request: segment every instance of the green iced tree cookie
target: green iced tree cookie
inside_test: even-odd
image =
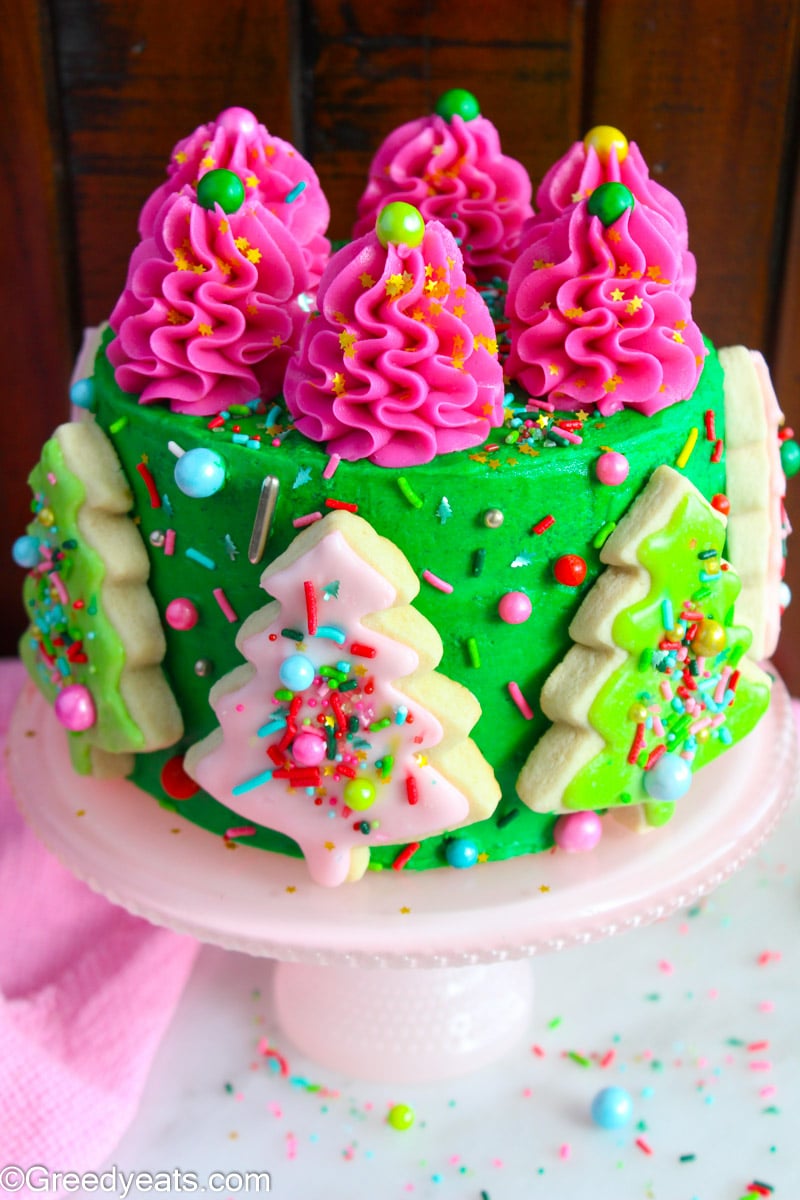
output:
[[[566,812],[643,805],[648,825],[664,824],[691,783],[693,772],[748,734],[768,706],[770,679],[748,659],[751,631],[734,623],[734,603],[741,587],[735,571],[722,559],[726,523],[686,478],[667,466],[659,468],[604,546],[600,557],[607,567],[585,599],[569,629],[575,644],[545,682],[541,698],[542,709],[554,723],[531,752],[518,778],[517,790],[524,803],[537,812]]]
[[[134,499],[110,441],[92,420],[61,425],[43,448],[41,459],[30,475],[34,516],[17,555],[29,568],[22,593],[31,624],[20,642],[20,653],[30,673],[68,732],[72,761],[78,772],[105,775],[125,774],[132,768],[132,753],[170,746],[182,735],[182,718],[160,666],[166,647],[159,616],[147,584],[149,565],[142,539],[129,513]]]

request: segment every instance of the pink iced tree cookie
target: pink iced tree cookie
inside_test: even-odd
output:
[[[302,251],[292,232],[263,206],[247,202],[244,184],[236,173],[223,168],[205,174],[196,192],[188,186],[162,204],[153,234],[141,242],[131,257],[126,285],[109,319],[116,336],[107,350],[120,388],[139,395],[140,403],[168,401],[173,411],[204,415],[217,413],[234,404],[275,397],[282,389],[287,362],[297,347],[305,315],[300,302],[309,280]]]
[[[408,603],[418,591],[418,581],[402,553],[361,518],[340,510],[303,531],[262,576],[261,584],[275,600],[251,616],[241,628],[236,645],[248,661],[213,686],[209,698],[221,726],[186,754],[185,769],[204,789],[244,819],[288,835],[302,848],[312,879],[329,887],[363,875],[373,846],[400,844],[397,869],[413,855],[420,839],[490,816],[501,795],[492,770],[468,736],[481,711],[471,691],[434,671],[443,649],[435,628]]]
[[[681,270],[681,255],[670,226],[661,216],[636,203],[630,190],[619,182],[602,183],[587,200],[578,201],[555,222],[544,240],[525,244],[510,277],[507,306],[512,346],[506,371],[535,397],[546,396],[558,409],[595,408],[605,416],[629,406],[649,415],[692,395],[702,370],[705,348],[687,297],[674,287]]]
[[[535,215],[527,222],[523,230],[522,240],[527,245],[546,238],[554,222],[577,202],[588,198],[602,183],[613,182],[622,183],[629,189],[638,205],[656,213],[671,226],[680,255],[680,271],[675,286],[689,298],[693,293],[696,280],[696,261],[688,249],[688,229],[685,211],[676,197],[663,186],[650,178],[648,166],[635,142],[630,143],[622,132],[612,126],[596,126],[589,131],[582,141],[575,142],[563,157],[548,170],[536,193]]]
[[[299,351],[286,374],[285,399],[299,431],[347,461],[366,458],[383,467],[403,467],[431,461],[437,455],[480,445],[503,419],[503,379],[492,320],[484,301],[466,279],[460,253],[451,233],[436,220],[425,224],[415,208],[398,201],[383,208],[375,229],[335,254],[319,285],[317,314],[307,323]]]
[[[248,109],[233,107],[222,111],[216,120],[201,126],[174,146],[167,170],[168,178],[151,194],[140,214],[139,229],[142,239],[152,236],[160,223],[158,214],[165,201],[187,185],[196,189],[201,178],[210,171],[222,168],[234,172],[243,181],[247,203],[262,205],[289,229],[302,249],[312,289],[316,284],[330,254],[330,243],[325,235],[330,217],[329,205],[312,165],[289,143],[272,135]]]
[[[459,242],[466,266],[479,279],[508,278],[524,221],[531,216],[531,184],[526,169],[516,160],[503,154],[496,126],[480,114],[476,98],[462,89],[455,89],[440,97],[435,113],[400,126],[389,135],[377,151],[370,168],[369,181],[358,205],[358,217],[353,232],[354,239],[370,232],[381,209],[392,201],[404,201],[418,208],[426,220],[437,219],[447,226]]]

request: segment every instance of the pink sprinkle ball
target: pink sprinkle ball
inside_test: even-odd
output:
[[[592,811],[582,811],[563,816],[555,823],[554,838],[557,845],[567,853],[581,853],[593,850],[602,838],[602,823],[598,814]]]
[[[247,134],[252,133],[256,130],[258,123],[253,113],[244,108],[234,106],[223,111],[218,117],[217,125],[229,133],[234,134],[238,133]]]
[[[627,478],[629,471],[629,462],[623,454],[609,450],[601,455],[596,464],[596,474],[600,483],[609,486],[616,486],[622,483]]]
[[[96,711],[94,702],[91,692],[83,685],[74,684],[63,688],[56,697],[54,707],[55,715],[62,726],[72,732],[80,732],[92,727],[96,720]]]
[[[326,755],[326,741],[320,736],[312,732],[300,732],[292,743],[292,757],[297,765],[303,767],[312,767],[318,765]]]
[[[199,619],[199,614],[194,602],[184,597],[173,599],[166,607],[165,616],[167,622],[173,629],[184,631],[191,629],[196,625]]]
[[[518,591],[505,593],[501,598],[498,607],[499,615],[504,622],[514,625],[524,623],[530,617],[532,610],[532,604],[530,599],[525,593]]]

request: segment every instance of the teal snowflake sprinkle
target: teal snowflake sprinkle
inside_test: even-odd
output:
[[[437,509],[437,517],[443,526],[450,518],[453,514],[452,506],[450,504],[447,498],[443,496]]]
[[[324,600],[337,599],[339,594],[340,582],[339,580],[335,580],[324,587]]]
[[[224,538],[224,543],[227,554],[231,561],[235,561],[239,553],[238,548],[229,534],[226,534]]]
[[[302,467],[298,471],[293,484],[293,490],[301,487],[310,481],[312,472],[310,468],[306,467]]]
[[[511,567],[514,568],[529,566],[533,561],[533,555],[526,552],[520,552],[511,563]]]

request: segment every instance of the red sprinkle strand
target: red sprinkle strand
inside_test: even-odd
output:
[[[151,507],[156,508],[162,508],[162,503],[155,482],[146,464],[142,462],[136,464],[136,468],[146,486],[150,499]]]
[[[377,651],[374,647],[361,643],[355,642],[350,645],[350,652],[358,657],[373,658],[377,655]]]
[[[418,803],[419,797],[417,782],[413,774],[406,777],[406,787],[408,803],[411,805],[415,805]]]
[[[715,443],[710,459],[711,463],[717,463],[721,460],[723,451],[723,441],[719,438]]]
[[[420,842],[412,842],[405,847],[397,856],[391,865],[393,869],[399,871],[403,869],[420,847]]]
[[[656,764],[666,751],[666,746],[662,744],[655,746],[650,753],[644,766],[644,770],[647,771],[651,770]]]
[[[341,501],[331,498],[327,498],[325,501],[325,505],[330,508],[335,509],[348,511],[356,514],[358,510],[358,504]]]
[[[305,581],[303,585],[305,594],[305,598],[309,636],[315,635],[318,627],[317,616],[317,601],[313,582],[309,581]]]
[[[291,786],[308,787],[318,787],[321,783],[321,774],[318,767],[306,767],[302,768],[290,768],[288,774],[289,782]]]
[[[285,1057],[276,1050],[268,1047],[259,1045],[259,1051],[265,1058],[275,1060],[279,1067],[281,1076],[288,1077],[289,1073],[289,1066]]]
[[[340,695],[336,692],[330,692],[329,701],[334,711],[337,721],[339,733],[343,736],[347,731],[347,720],[343,708],[343,703]]]
[[[640,751],[644,748],[645,742],[645,725],[641,723],[637,725],[636,731],[628,756],[627,760],[629,764],[635,765],[637,759]]]
[[[638,1148],[648,1155],[653,1155],[653,1150],[645,1140],[644,1138],[638,1138],[635,1143]]]
[[[216,416],[208,423],[207,428],[210,430],[214,430],[224,426],[225,422],[224,418],[220,416]]]
[[[715,414],[713,410],[709,409],[704,414],[706,438],[708,441],[713,442],[716,440],[715,425]]]
[[[549,514],[532,527],[531,532],[537,535],[541,535],[555,523],[555,518]]]

